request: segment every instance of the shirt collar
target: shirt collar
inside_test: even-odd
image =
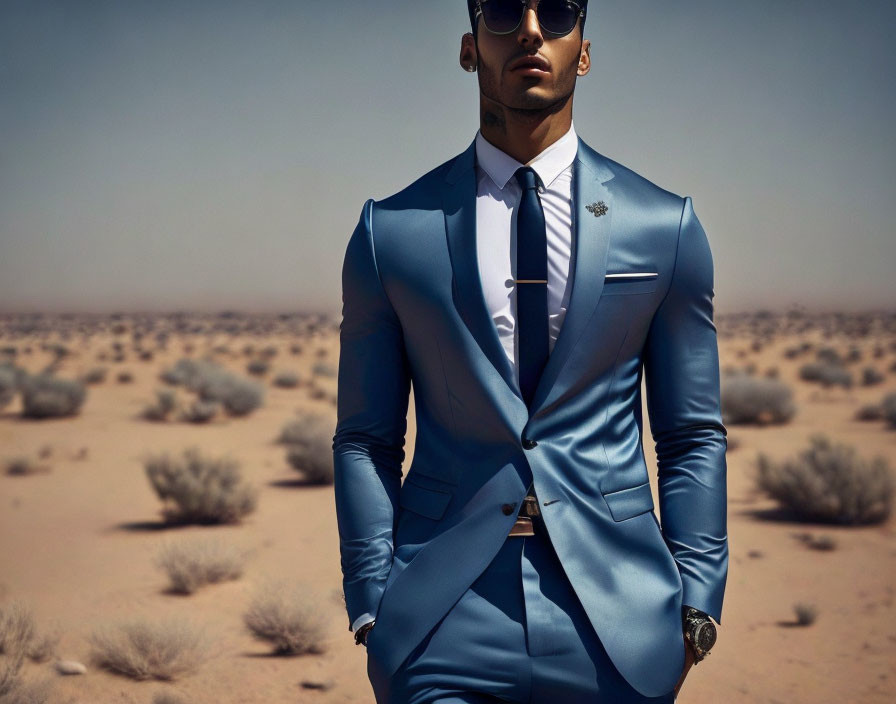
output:
[[[572,122],[566,134],[548,147],[527,164],[535,170],[545,187],[549,188],[555,179],[572,164],[578,150],[578,139]],[[486,140],[479,130],[476,135],[475,144],[477,163],[489,176],[502,191],[516,171],[524,165]]]

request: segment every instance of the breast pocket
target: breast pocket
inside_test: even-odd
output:
[[[654,292],[657,286],[658,278],[658,272],[648,271],[638,271],[634,272],[614,272],[606,273],[602,295],[636,294]]]

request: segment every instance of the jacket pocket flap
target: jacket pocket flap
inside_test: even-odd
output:
[[[618,522],[653,509],[654,504],[649,481],[640,485],[626,489],[618,490],[603,494],[614,520]]]
[[[431,519],[436,520],[442,517],[452,497],[451,493],[425,487],[406,478],[402,484],[400,491],[400,506]]]

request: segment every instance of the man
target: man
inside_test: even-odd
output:
[[[713,320],[713,262],[707,239],[688,198],[673,195],[586,145],[574,132],[571,107],[576,80],[590,69],[590,41],[582,39],[587,4],[554,0],[468,0],[472,31],[461,39],[460,64],[480,78],[480,130],[470,147],[386,200],[367,200],[347,248],[344,264],[337,428],[334,437],[335,495],[349,627],[367,647],[368,675],[379,702],[672,702],[689,667],[711,647],[720,618],[728,564],[726,516],[726,430],[720,416],[717,338]],[[641,374],[646,375],[647,407],[657,451],[660,527],[642,449]],[[408,397],[413,381],[418,435],[413,462],[402,476]]]

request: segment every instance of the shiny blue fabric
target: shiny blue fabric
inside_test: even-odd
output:
[[[671,194],[580,141],[573,167],[574,233],[573,289],[566,318],[528,409],[485,304],[475,257],[475,144],[387,199],[367,201],[347,246],[342,273],[343,301],[338,387],[338,420],[334,438],[335,496],[348,623],[366,613],[375,614],[379,672],[394,673],[497,556],[516,517],[501,510],[506,502],[518,507],[530,484],[535,487],[552,547],[595,632],[615,667],[633,688],[646,697],[663,696],[675,686],[685,663],[680,610],[683,603],[704,611],[720,623],[728,565],[726,510],[726,430],[721,421],[717,340],[713,318],[713,262],[707,238],[689,198]],[[641,385],[644,374],[651,431],[656,444],[660,522],[657,518],[642,447]],[[414,458],[401,482],[410,384],[414,389],[417,434]],[[586,207],[602,201],[608,209],[598,218]],[[620,273],[647,273],[635,278],[611,276]],[[523,437],[538,443],[525,450]]]
[[[674,697],[672,690],[660,697],[643,697],[614,668],[567,578],[537,517],[535,535],[508,538],[488,567],[415,648],[394,673],[384,674],[380,657],[382,643],[376,627],[369,632],[367,672],[379,704],[443,704],[471,694],[479,698],[471,701],[498,704],[505,702],[564,704],[672,704]]]

